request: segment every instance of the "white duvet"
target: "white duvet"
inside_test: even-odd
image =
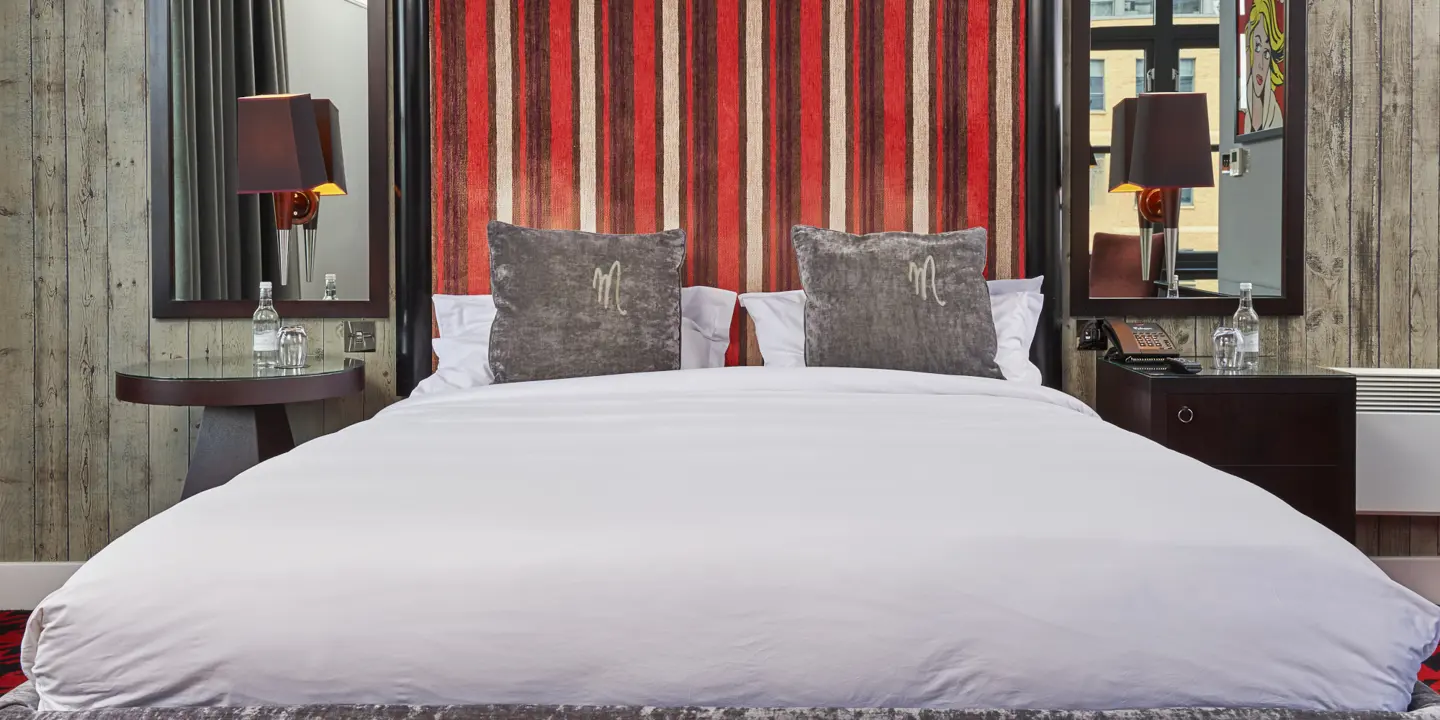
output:
[[[1065,394],[1001,381],[864,370],[736,368],[505,385],[403,402],[372,420],[306,444],[146,522],[99,553],[32,615],[21,656],[46,709],[141,706],[344,703],[608,703],[650,705],[1056,708],[1224,706],[1403,710],[1421,660],[1437,643],[1437,608],[1388,579],[1357,550],[1261,490],[1107,424]]]

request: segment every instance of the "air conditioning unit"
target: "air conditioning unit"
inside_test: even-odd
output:
[[[1357,511],[1363,513],[1440,514],[1440,370],[1428,369],[1333,368],[1357,377],[1356,455]]]

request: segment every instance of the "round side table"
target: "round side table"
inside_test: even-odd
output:
[[[189,465],[181,499],[224,484],[251,466],[295,448],[284,404],[334,398],[364,390],[364,362],[341,356],[313,361],[304,369],[258,368],[249,357],[235,357],[163,361],[117,370],[115,388],[117,400],[152,405],[199,406],[204,408],[199,435]]]

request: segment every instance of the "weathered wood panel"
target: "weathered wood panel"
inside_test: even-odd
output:
[[[1380,131],[1382,95],[1380,67],[1380,0],[1355,0],[1352,51],[1354,61],[1353,74],[1351,164],[1350,187],[1351,251],[1350,301],[1351,307],[1350,346],[1351,362],[1374,366],[1380,363],[1380,301],[1378,293],[1380,226],[1379,174],[1380,170]]]
[[[0,406],[0,523],[0,562],[35,560],[35,426],[34,422],[35,368],[35,321],[33,176],[31,166],[32,142],[31,49],[31,0],[13,0],[0,4],[0,87],[7,88],[0,110],[0,175],[0,309],[0,391],[6,399]]]
[[[36,559],[43,561],[69,560],[68,461],[68,342],[66,164],[66,76],[65,69],[64,0],[35,0],[31,23],[33,226],[34,309],[36,316],[34,390]]]
[[[146,53],[144,8],[131,3],[111,3],[106,6],[105,31],[106,156],[107,160],[106,230],[109,258],[109,335],[108,358],[111,368],[149,364],[150,271],[148,245],[148,156],[145,71]],[[108,475],[110,487],[110,534],[117,537],[150,517],[150,408],[114,400],[112,371],[103,378],[110,405]]]
[[[1380,173],[1378,189],[1380,200],[1380,233],[1377,294],[1379,301],[1380,367],[1409,367],[1410,309],[1411,183],[1412,126],[1417,124],[1412,111],[1412,49],[1409,42],[1394,42],[1394,38],[1411,38],[1411,0],[1381,0],[1381,37],[1392,40],[1380,42],[1381,107],[1380,122]],[[1356,62],[1356,73],[1367,63]],[[1360,109],[1357,104],[1355,112],[1358,119]]]
[[[1410,353],[1409,364],[1413,367],[1434,367],[1440,364],[1440,202],[1440,49],[1440,0],[1414,0],[1412,20],[1413,125],[1411,151],[1409,294]]]

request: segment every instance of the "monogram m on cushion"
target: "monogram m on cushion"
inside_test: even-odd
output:
[[[681,272],[686,260],[685,231],[673,230],[650,234],[612,235],[569,230],[541,230],[492,221],[488,225],[492,288],[496,312],[490,339],[490,365],[497,383],[680,369]]]
[[[1004,377],[995,361],[997,342],[988,289],[982,273],[986,257],[986,230],[977,228],[932,235],[892,232],[861,235],[798,225],[791,232],[805,294],[806,365],[902,370],[993,378]]]

